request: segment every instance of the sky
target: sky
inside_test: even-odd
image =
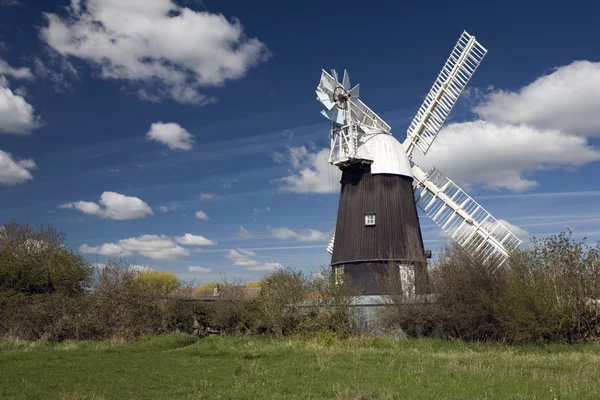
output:
[[[392,133],[402,143],[409,124],[463,30],[477,37],[488,52],[426,157],[415,155],[414,160],[426,171],[435,166],[461,186],[498,219],[506,223],[526,243],[531,236],[542,237],[571,229],[577,239],[600,240],[600,66],[598,4],[571,1],[568,7],[554,7],[546,2],[397,2],[257,2],[225,0],[0,0],[0,222],[49,223],[66,232],[68,246],[98,265],[119,259],[158,270],[171,270],[184,280],[200,283],[223,279],[255,280],[281,265],[314,274],[331,260],[324,249],[334,230],[339,194],[339,171],[327,163],[329,126],[315,97],[321,69],[348,70],[353,84],[361,83],[361,99],[392,127]],[[425,247],[437,251],[448,239],[428,217],[420,215]]]

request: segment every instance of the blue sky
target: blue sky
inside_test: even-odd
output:
[[[264,2],[250,7],[243,1],[97,0],[64,1],[0,0],[0,221],[49,222],[68,232],[68,244],[94,262],[123,257],[140,265],[172,270],[185,280],[210,281],[225,275],[253,281],[278,264],[315,272],[330,259],[323,249],[334,228],[338,196],[338,172],[327,164],[324,150],[328,144],[328,122],[321,116],[314,92],[322,68],[348,69],[353,83],[361,83],[361,99],[393,127],[392,133],[402,142],[408,125],[463,29],[474,35],[489,51],[427,157],[415,157],[424,170],[434,165],[456,181],[497,218],[509,222],[522,237],[551,235],[569,227],[580,237],[599,238],[600,173],[600,63],[598,5],[571,2],[567,9],[532,3],[506,1],[494,5],[481,2],[389,4],[385,2]],[[421,218],[426,247],[436,250],[446,239],[426,215]]]

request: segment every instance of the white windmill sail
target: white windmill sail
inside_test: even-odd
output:
[[[407,133],[407,138],[404,144],[405,149],[410,157],[415,146],[424,154],[426,154],[465,87],[487,52],[487,50],[470,35],[465,30],[453,50],[409,127]]]
[[[414,195],[416,204],[438,225],[462,247],[471,254],[480,258],[494,268],[500,268],[508,258],[511,252],[523,242],[518,238],[451,180],[434,168],[426,175],[418,166],[413,165],[412,170],[414,178]]]

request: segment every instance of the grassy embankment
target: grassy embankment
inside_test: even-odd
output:
[[[327,344],[322,341],[304,341],[297,339],[276,340],[265,337],[240,338],[230,337],[210,337],[203,339],[182,335],[169,335],[139,340],[135,343],[71,342],[52,344],[45,342],[0,342],[0,399],[232,399],[275,398],[322,399],[600,399],[600,345],[507,346],[496,344],[474,344],[428,340],[353,339]]]

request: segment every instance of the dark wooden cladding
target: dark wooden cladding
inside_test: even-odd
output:
[[[353,164],[343,170],[334,246],[331,265],[337,265],[361,262],[391,261],[408,264],[425,263],[425,255],[416,206],[413,195],[412,179],[401,175],[381,174],[371,175],[370,166]],[[376,213],[376,226],[365,226],[365,217],[366,213]]]
[[[387,282],[398,282],[400,277],[398,268],[390,268],[389,262],[364,262],[343,264],[339,264],[332,268],[343,267],[343,279],[348,281],[361,295],[370,295],[391,294],[398,293],[398,288],[392,289]],[[424,294],[428,293],[428,279],[426,263],[422,262],[414,263],[414,282],[409,282],[414,285],[416,295]],[[394,276],[390,277],[391,272]]]

